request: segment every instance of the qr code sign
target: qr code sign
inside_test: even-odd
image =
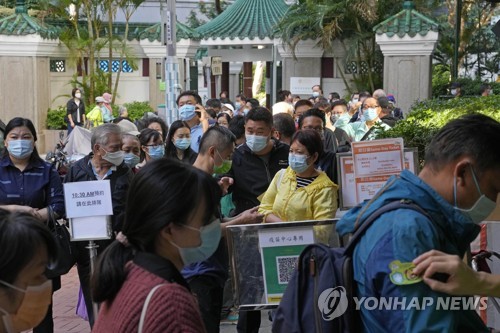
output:
[[[293,274],[293,273],[297,266],[298,256],[280,256],[276,257],[278,277],[278,283],[281,284],[288,284]]]

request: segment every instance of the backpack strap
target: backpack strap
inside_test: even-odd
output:
[[[360,225],[354,233],[351,239],[347,245],[345,249],[346,255],[352,255],[356,244],[361,238],[369,227],[373,224],[373,222],[386,212],[398,209],[410,209],[418,212],[426,217],[433,222],[431,216],[419,206],[412,201],[407,199],[402,199],[400,200],[393,201],[379,208],[368,217],[365,222]]]
[[[147,297],[143,306],[140,318],[138,329],[138,333],[142,333],[147,312],[147,309],[150,302],[154,294],[158,289],[167,284],[159,284],[152,289],[147,296]]]

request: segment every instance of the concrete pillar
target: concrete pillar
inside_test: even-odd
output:
[[[407,112],[413,103],[417,100],[421,100],[430,98],[432,93],[431,89],[432,75],[431,77],[432,61],[432,54],[438,39],[438,33],[430,30],[425,36],[417,35],[413,37],[406,35],[402,37],[395,35],[389,38],[386,34],[380,35],[376,35],[376,41],[384,55],[384,81],[383,88],[388,93],[394,94],[398,107]]]
[[[229,68],[229,98],[234,102],[236,95],[240,94],[242,90],[242,87],[240,87],[240,74],[242,70],[242,63],[240,62],[231,62]]]

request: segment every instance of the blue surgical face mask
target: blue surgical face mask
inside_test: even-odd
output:
[[[179,115],[181,120],[186,121],[193,119],[196,114],[195,111],[195,107],[194,105],[186,104],[179,108]]]
[[[307,160],[308,156],[306,155],[299,154],[289,153],[289,165],[293,171],[294,170],[297,173],[301,173],[305,171],[306,171],[309,166],[307,163]]]
[[[181,150],[185,150],[189,148],[191,143],[191,138],[179,138],[174,140],[174,146],[179,149]]]
[[[365,109],[363,113],[366,122],[367,121],[371,121],[375,120],[378,116],[378,114],[376,108],[367,108],[369,109]]]
[[[150,158],[154,160],[162,158],[164,155],[164,147],[161,143],[160,145],[150,146],[148,146],[148,154],[150,157]]]
[[[241,103],[237,102],[235,102],[235,109],[238,111],[241,107]]]
[[[267,145],[268,141],[269,138],[266,136],[262,136],[246,134],[246,143],[247,145],[253,153],[259,152],[265,149]]]
[[[19,139],[21,140],[9,140],[7,149],[12,156],[18,159],[23,159],[29,157],[33,151],[34,148],[31,140],[23,140]]]
[[[318,97],[319,96],[319,92],[315,91],[312,93],[313,98],[314,97]]]
[[[197,247],[189,248],[183,248],[179,246],[172,241],[170,243],[178,249],[182,260],[185,266],[197,262],[201,262],[209,258],[216,250],[219,244],[221,237],[221,230],[220,221],[221,220],[217,219],[205,226],[204,226],[199,229],[191,227],[192,226],[183,225],[183,227],[199,232],[201,240],[201,245]]]
[[[132,153],[127,153],[125,154],[124,155],[124,160],[125,164],[131,168],[134,168],[140,161],[140,157]]]
[[[456,176],[454,176],[454,187],[453,191],[454,195],[454,208],[461,212],[465,215],[469,217],[475,224],[479,224],[483,221],[492,213],[496,206],[495,202],[488,198],[481,192],[474,170],[471,165],[472,176],[477,190],[480,196],[471,208],[467,209],[459,208],[457,204],[456,183]]]

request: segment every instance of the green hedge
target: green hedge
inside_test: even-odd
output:
[[[454,98],[446,100],[440,99],[432,99],[419,102],[412,106],[411,110],[406,119],[398,122],[395,127],[379,134],[376,138],[388,138],[403,137],[405,147],[417,147],[419,151],[419,159],[421,163],[424,161],[425,148],[430,142],[435,133],[443,126],[451,120],[467,114],[478,113],[484,114],[500,121],[500,96],[491,96],[487,97]]]
[[[60,106],[56,109],[49,109],[47,113],[47,123],[46,125],[48,129],[60,130],[61,129],[67,129],[67,124],[65,120],[66,114],[66,106]],[[150,106],[148,102],[139,102],[135,101],[133,102],[124,104],[128,111],[130,118],[134,121],[141,118],[146,112],[154,112],[154,109]],[[113,113],[114,117],[118,117],[119,106],[113,104]],[[86,105],[86,113],[90,112],[95,106],[95,104]]]

